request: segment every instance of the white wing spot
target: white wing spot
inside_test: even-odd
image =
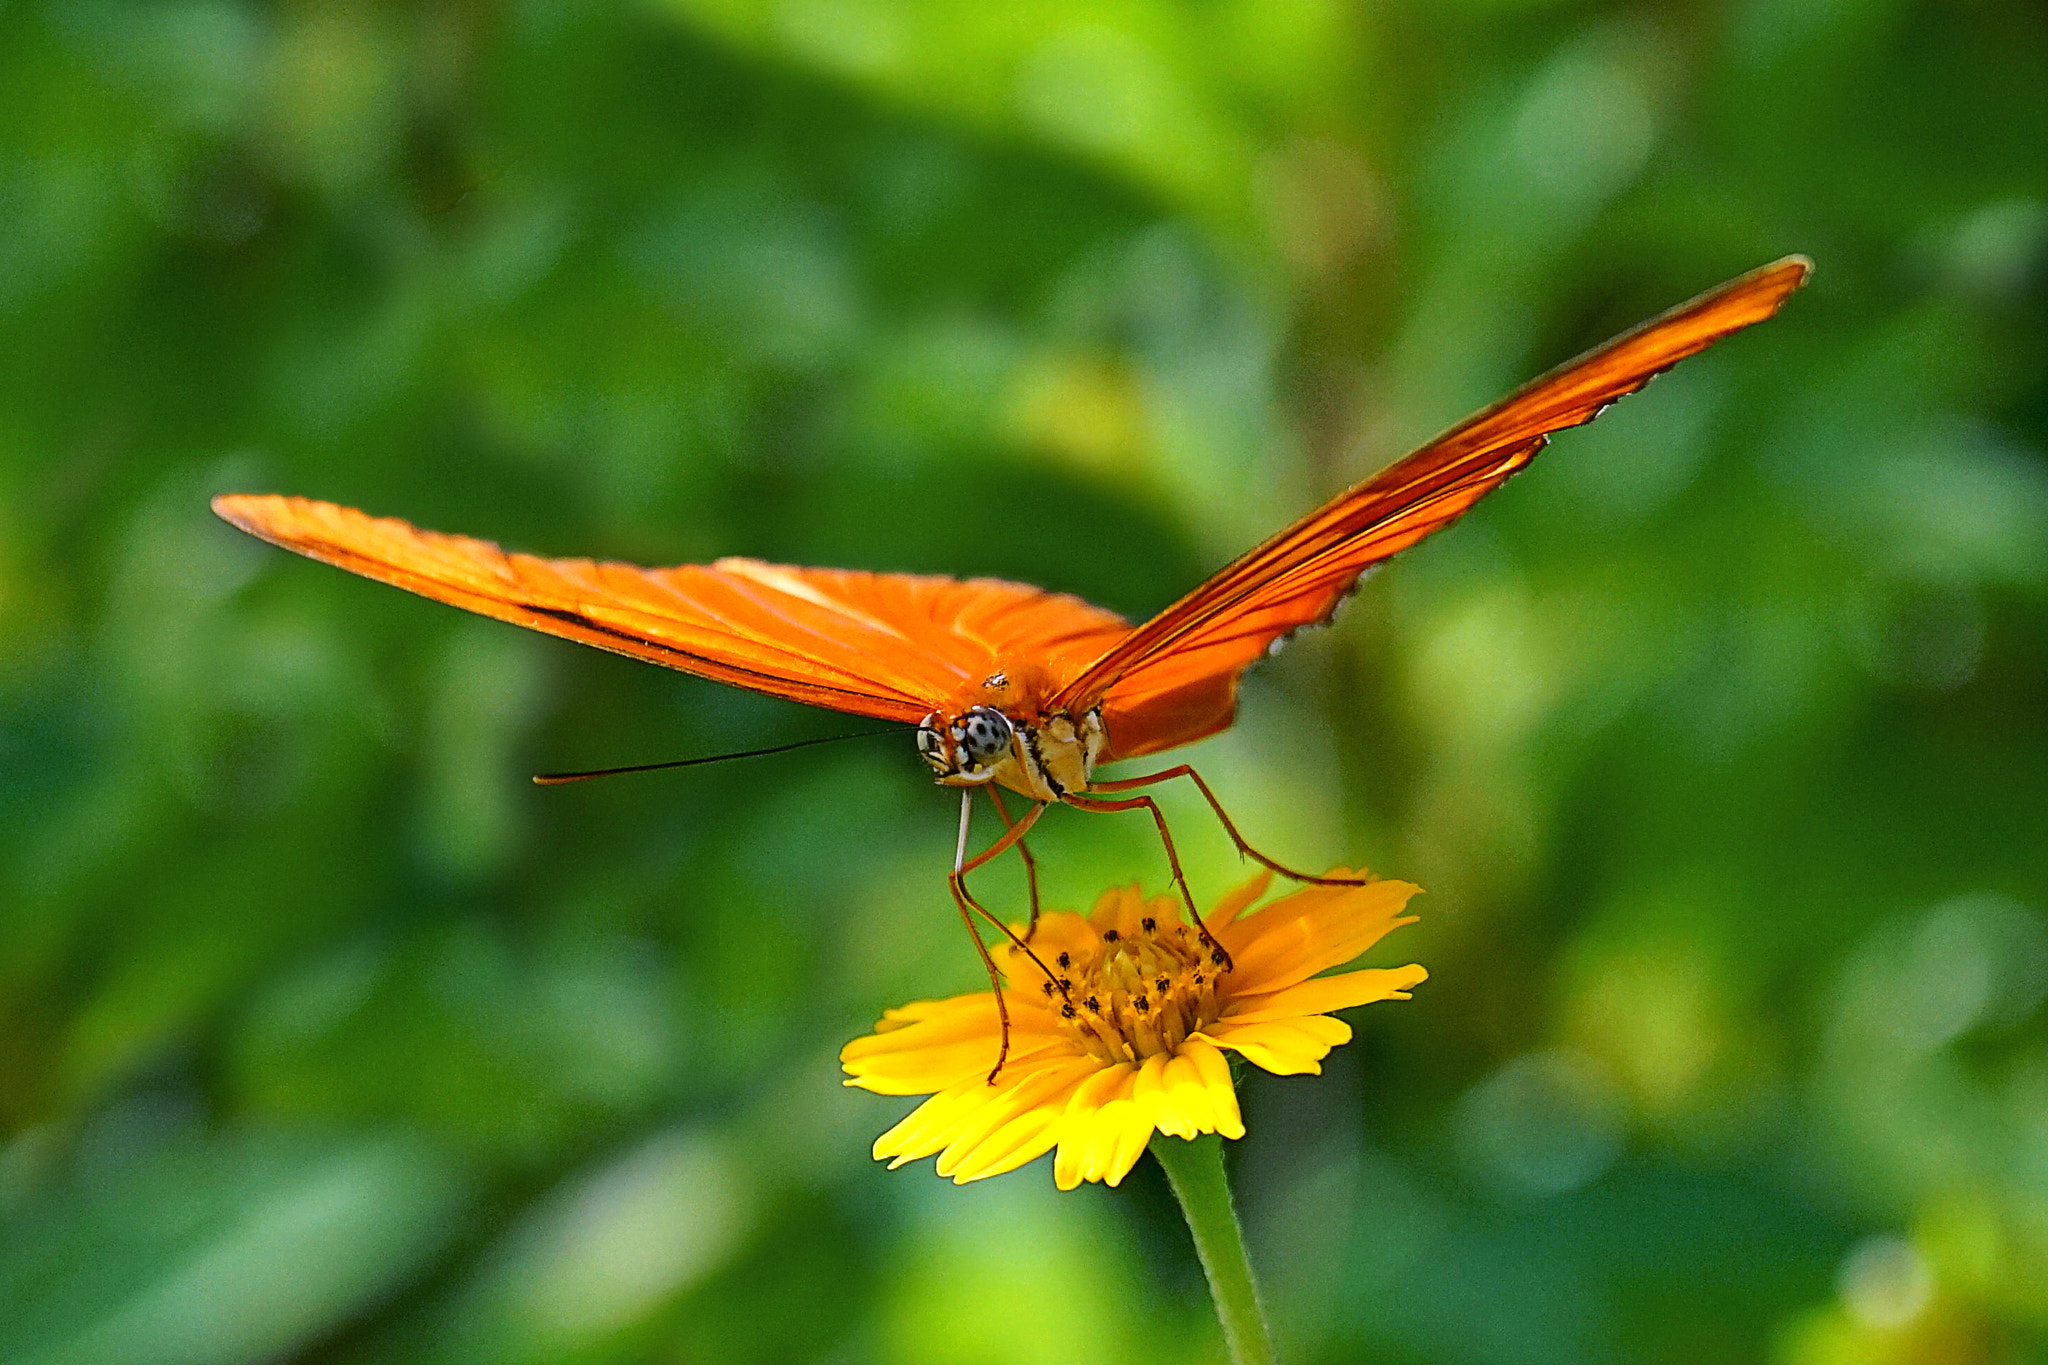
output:
[[[716,571],[747,580],[830,611],[880,632],[902,639],[907,638],[893,625],[859,610],[842,601],[828,596],[787,570],[756,559],[730,557],[717,560],[710,567]]]

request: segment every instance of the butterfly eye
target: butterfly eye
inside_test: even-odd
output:
[[[974,707],[953,727],[956,740],[969,766],[978,769],[986,766],[1010,749],[1012,731],[1010,723],[1000,712],[988,707]]]

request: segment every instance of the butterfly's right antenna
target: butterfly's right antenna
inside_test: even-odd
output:
[[[538,785],[562,785],[607,776],[681,768],[724,761],[774,755],[808,747],[854,739],[906,733],[896,728],[808,739],[765,748],[677,760],[586,771],[535,775],[531,780]]]

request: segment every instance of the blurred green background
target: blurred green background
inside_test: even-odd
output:
[[[0,1358],[12,1362],[1214,1362],[1222,1350],[1169,1196],[1149,1165],[1119,1190],[1056,1195],[1044,1164],[968,1189],[870,1163],[867,1144],[908,1105],[838,1088],[835,1050],[887,1005],[978,981],[942,883],[955,816],[905,739],[547,791],[526,776],[829,735],[845,722],[493,624],[268,549],[208,515],[215,491],[297,491],[541,551],[671,563],[737,552],[802,563],[1005,575],[1146,614],[1262,535],[1538,370],[1723,278],[1795,249],[1820,269],[1779,318],[1666,377],[1369,583],[1341,617],[1251,676],[1239,727],[1191,752],[1257,843],[1297,863],[1362,862],[1430,889],[1375,961],[1431,968],[1415,1001],[1372,1008],[1322,1080],[1249,1078],[1239,1186],[1286,1359],[1305,1362],[1986,1362],[2048,1358],[2048,24],[2030,0],[1415,0],[673,1],[667,4],[0,1]],[[1145,823],[1052,813],[1036,840],[1055,904],[1165,869]],[[1169,805],[1203,897],[1242,875],[1211,820],[1180,796]],[[1014,861],[982,884],[1012,914],[1024,904]]]

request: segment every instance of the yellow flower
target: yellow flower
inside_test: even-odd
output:
[[[1031,948],[1068,986],[1064,994],[1014,945],[1000,951],[1012,1021],[1011,1054],[992,1085],[988,1080],[1000,1039],[994,995],[987,991],[893,1009],[840,1054],[850,1085],[893,1096],[927,1094],[931,1097],[876,1142],[873,1155],[896,1166],[937,1153],[937,1172],[961,1183],[1003,1173],[1058,1147],[1054,1173],[1059,1189],[1073,1189],[1083,1180],[1120,1183],[1158,1131],[1184,1138],[1213,1131],[1237,1139],[1244,1131],[1224,1048],[1277,1075],[1317,1073],[1328,1050],[1351,1039],[1351,1028],[1328,1012],[1406,995],[1428,974],[1418,965],[1316,976],[1359,955],[1394,928],[1414,921],[1399,914],[1418,887],[1399,881],[1372,881],[1360,886],[1308,886],[1247,915],[1271,879],[1263,874],[1224,896],[1204,920],[1229,956],[1230,970],[1219,970],[1217,955],[1183,919],[1175,897],[1142,898],[1136,886],[1108,890],[1088,917],[1063,911],[1042,916]]]

